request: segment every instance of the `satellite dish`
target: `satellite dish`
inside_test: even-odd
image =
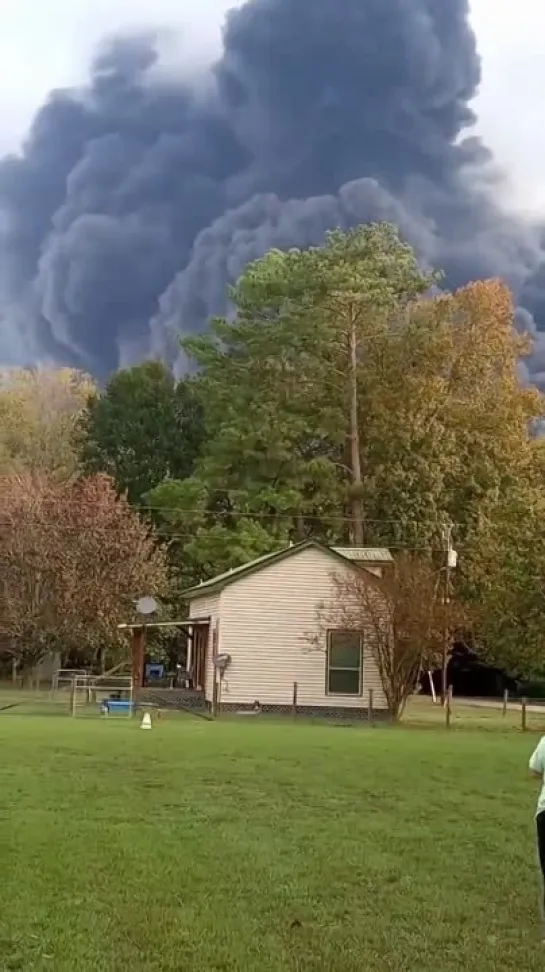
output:
[[[146,596],[139,599],[136,603],[136,609],[139,614],[146,615],[150,615],[154,613],[158,610],[158,604],[154,598],[150,596]]]

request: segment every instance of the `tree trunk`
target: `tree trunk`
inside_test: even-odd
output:
[[[350,463],[352,475],[351,513],[352,525],[352,536],[354,544],[358,546],[363,546],[364,540],[363,506],[362,491],[362,475],[360,445],[358,406],[357,363],[357,343],[356,322],[352,321],[350,331]]]
[[[304,517],[302,513],[298,513],[296,517],[296,535],[298,541],[302,541],[306,539],[306,527]]]

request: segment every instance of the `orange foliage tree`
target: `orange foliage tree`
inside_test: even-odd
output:
[[[18,671],[28,670],[49,652],[76,646],[94,657],[105,647],[111,647],[117,640],[117,624],[134,616],[134,601],[144,594],[160,596],[167,591],[168,577],[165,554],[148,528],[131,508],[124,497],[118,498],[111,480],[103,475],[65,484],[27,476],[0,479],[2,510],[0,517],[0,651],[11,658]]]

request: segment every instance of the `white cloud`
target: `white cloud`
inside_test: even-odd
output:
[[[200,0],[195,6],[175,0],[49,0],[40,3],[32,0],[0,0],[0,61],[2,68],[3,84],[0,91],[0,151],[15,147],[23,136],[33,113],[52,88],[80,82],[85,78],[92,53],[105,34],[130,29],[163,26],[174,27],[179,34],[181,55],[190,66],[211,60],[219,49],[221,40],[221,27],[226,11],[237,4],[231,0]]]
[[[511,0],[471,0],[472,20],[478,39],[480,52],[483,60],[483,86],[476,105],[479,116],[479,130],[509,175],[511,186],[510,205],[532,212],[545,212],[545,128],[542,122],[543,110],[542,105],[545,86],[545,59],[543,55],[543,39],[545,35],[545,6],[542,0],[519,0],[516,4]]]

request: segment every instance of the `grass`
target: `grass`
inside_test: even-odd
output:
[[[452,708],[451,721],[451,729],[475,729],[508,732],[520,732],[522,727],[522,715],[520,702],[510,702],[504,717],[501,702],[492,700],[485,704],[454,699]],[[439,705],[433,705],[428,697],[417,696],[410,701],[403,719],[405,725],[422,728],[445,728],[445,710]],[[531,705],[526,714],[526,724],[529,732],[545,734],[545,707]]]
[[[150,734],[139,731],[138,723],[0,714],[0,865],[0,970],[72,972],[274,972],[486,972],[542,969],[544,953],[538,920],[538,887],[533,844],[534,785],[527,780],[526,763],[536,735],[462,730],[449,733],[427,729],[360,729],[253,721],[160,720]]]

